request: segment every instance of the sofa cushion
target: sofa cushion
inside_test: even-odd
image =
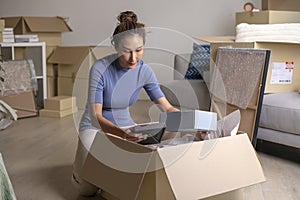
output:
[[[191,109],[207,110],[207,112],[210,108],[210,94],[208,88],[206,84],[203,80],[173,80],[168,82],[167,82],[160,85],[161,89],[170,103],[174,106],[182,108]]]
[[[189,66],[185,75],[185,79],[203,79],[203,75],[205,71],[209,71],[210,65],[210,45],[208,45],[193,43],[193,51],[191,56],[191,60]]]
[[[259,125],[262,127],[271,129],[300,135],[300,94],[297,92],[287,92],[285,93],[280,93],[268,94],[264,95],[264,96]]]

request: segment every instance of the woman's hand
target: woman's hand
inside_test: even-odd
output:
[[[126,130],[125,128],[124,133],[122,137],[123,139],[135,142],[139,142],[147,138],[147,135],[146,134],[138,133],[132,133],[131,129],[129,128],[127,129]]]

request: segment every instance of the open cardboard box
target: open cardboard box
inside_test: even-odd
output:
[[[77,104],[79,109],[83,109],[85,106],[87,93],[82,92],[87,90],[88,84],[89,70],[96,60],[105,56],[115,53],[114,47],[110,46],[68,46],[64,47],[60,46],[62,47],[57,47],[49,57],[47,61],[48,62],[47,69],[47,74],[52,74],[52,77],[48,79],[49,83],[53,83],[48,85],[48,90],[53,91],[57,91],[57,95],[61,95],[76,96],[77,100]],[[58,69],[54,69],[55,66]]]
[[[60,45],[62,44],[61,39],[62,32],[71,32],[72,30],[68,25],[63,17],[47,17],[19,16],[14,16],[12,17],[1,17],[3,18],[0,18],[5,20],[5,27],[12,27],[14,30],[14,34],[37,34],[39,38],[39,41],[43,41],[46,42],[46,45],[54,46]]]
[[[217,199],[231,191],[235,191],[241,188],[265,181],[265,179],[262,168],[247,134],[242,134],[234,136],[202,141],[194,142],[172,146],[166,146],[162,148],[155,148],[152,146],[144,146],[133,142],[127,141],[115,136],[98,132],[96,135],[82,168],[81,177],[94,184],[117,199],[141,199],[145,200],[162,199],[200,199],[219,195]]]

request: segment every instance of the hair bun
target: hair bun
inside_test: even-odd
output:
[[[127,22],[132,22],[136,23],[138,19],[136,14],[132,11],[126,11],[121,13],[120,13],[117,19],[118,19],[120,23]]]

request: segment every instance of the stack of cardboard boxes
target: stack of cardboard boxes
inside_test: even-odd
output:
[[[300,59],[297,52],[300,52],[300,44],[296,43],[270,42],[265,42],[261,41],[257,42],[235,42],[235,36],[220,36],[216,37],[201,37],[195,38],[203,42],[210,44],[210,51],[211,61],[210,63],[211,74],[212,76],[215,65],[218,47],[226,47],[230,46],[236,48],[250,48],[269,49],[271,53],[267,74],[264,93],[290,92],[299,90],[300,80],[300,69],[296,66],[300,64]],[[256,12],[236,12],[236,25],[241,23],[256,24],[265,24],[288,23],[300,23],[300,1],[293,1],[289,0],[284,2],[291,2],[292,8],[286,5],[285,10],[280,9],[282,1],[273,0],[271,1],[263,1],[263,6],[264,10]],[[294,63],[292,80],[291,84],[275,84],[271,83],[272,69],[273,63]],[[257,109],[257,95],[253,95],[252,101],[254,104],[249,106],[246,110],[241,110],[242,114],[240,129],[240,131],[246,131],[250,135],[255,135],[253,126],[257,118],[256,114],[250,114]],[[275,10],[270,10],[271,8]]]
[[[71,96],[56,96],[54,97],[48,97],[44,102],[44,109],[41,109],[39,113],[41,117],[42,116],[51,117],[55,117],[59,118],[64,117],[70,115],[78,111],[76,104],[76,98]]]
[[[58,96],[62,95],[75,96],[77,100],[77,104],[79,109],[84,109],[87,98],[88,80],[89,75],[89,71],[94,62],[98,59],[105,56],[113,53],[114,49],[110,46],[74,46],[62,47],[62,46],[56,48],[53,53],[48,59],[48,65],[52,64],[52,65],[57,67],[57,72],[56,76],[57,80],[57,86],[52,88],[52,85],[48,85],[48,90],[52,91],[56,91]]]
[[[73,30],[68,26],[65,18],[59,17],[39,17],[17,16],[14,17],[4,17],[1,19],[5,21],[5,27],[9,27],[13,29],[14,34],[23,35],[33,34],[37,36],[41,42],[46,42],[46,60],[50,56],[57,47],[62,45],[62,32],[69,32]],[[47,87],[48,85],[47,97],[52,97],[57,95],[48,88],[56,88],[56,71],[55,67],[51,64],[47,66]],[[26,54],[26,49],[19,48],[15,50],[15,59],[24,59]],[[42,111],[43,115],[48,112]],[[68,107],[72,107],[71,103]],[[57,116],[64,116],[61,114]]]

